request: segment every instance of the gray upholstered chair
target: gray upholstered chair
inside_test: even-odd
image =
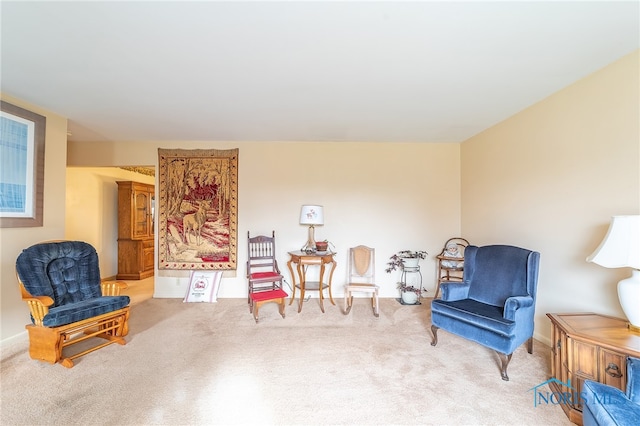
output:
[[[514,350],[526,341],[528,352],[532,353],[535,308],[539,261],[539,253],[516,247],[504,245],[483,246],[485,247],[469,246],[465,249],[464,265],[464,278],[462,282],[441,282],[442,298],[432,300],[432,347],[437,345],[437,330],[441,328],[449,332],[476,342],[496,351],[501,361],[501,375],[503,380],[508,380],[507,367]]]
[[[627,377],[626,394],[618,389],[608,385],[588,380],[584,381],[582,394],[583,406],[583,426],[640,425],[640,358],[628,357],[627,362]]]
[[[55,241],[36,244],[22,251],[16,262],[16,271],[23,299],[29,306],[32,324],[27,325],[30,343],[29,350],[31,358],[51,363],[59,362],[67,368],[73,367],[73,359],[113,343],[125,344],[124,336],[128,334],[129,297],[119,295],[121,289],[126,288],[126,284],[118,282],[101,282],[98,257],[95,249],[88,243],[77,241]],[[80,342],[85,341],[92,337],[102,338],[99,343],[74,354],[63,354],[63,349]]]

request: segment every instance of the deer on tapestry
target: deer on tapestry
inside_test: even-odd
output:
[[[183,232],[186,244],[190,244],[190,234],[193,233],[196,238],[196,245],[201,245],[201,235],[202,229],[207,219],[206,211],[210,206],[210,201],[206,200],[202,200],[199,204],[197,212],[185,215],[183,219]]]

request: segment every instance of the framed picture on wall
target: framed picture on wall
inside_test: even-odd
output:
[[[44,160],[46,118],[42,116],[1,100],[0,126],[0,227],[38,227],[43,225]]]

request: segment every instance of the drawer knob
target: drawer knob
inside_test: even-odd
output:
[[[612,377],[617,378],[622,377],[622,373],[620,373],[620,369],[617,365],[613,363],[609,363],[609,364],[605,370],[606,373]]]

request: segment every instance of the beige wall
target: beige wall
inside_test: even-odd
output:
[[[325,225],[316,229],[316,239],[328,239],[336,246],[338,266],[334,275],[335,296],[341,296],[346,276],[346,248],[360,244],[367,244],[377,249],[377,274],[382,297],[397,297],[396,274],[385,274],[384,269],[387,258],[399,249],[423,249],[435,256],[447,238],[460,233],[459,174],[459,144],[404,144],[307,142],[303,143],[253,142],[230,143],[192,142],[150,142],[138,144],[123,143],[87,144],[69,143],[69,164],[75,166],[138,165],[157,165],[157,148],[211,148],[222,149],[239,148],[238,249],[238,273],[226,273],[219,292],[219,297],[246,297],[245,263],[247,230],[254,234],[276,232],[280,266],[290,284],[286,251],[299,249],[307,239],[307,228],[298,224],[300,206],[308,202],[325,205]],[[184,297],[187,285],[187,271],[156,271],[156,297]],[[430,257],[423,262],[424,287],[431,290],[435,288],[435,261]],[[92,182],[100,188],[102,179],[82,178],[83,183]],[[91,228],[87,238],[100,239]],[[115,226],[102,221],[103,229]],[[104,247],[110,242],[103,240]]]
[[[507,243],[539,251],[542,255],[538,291],[536,336],[548,342],[551,327],[545,313],[588,311],[624,317],[617,299],[616,282],[631,273],[628,269],[610,270],[584,261],[605,235],[611,215],[640,213],[639,55],[638,51],[572,85],[463,143],[461,151],[462,191],[462,227],[464,235],[477,244]]]
[[[155,177],[111,167],[93,168],[76,167],[67,167],[65,238],[71,240],[80,240],[88,242],[95,247],[99,257],[101,278],[113,278],[117,273],[118,198],[118,192],[117,181],[134,181],[150,184],[155,184]]]
[[[1,99],[46,117],[43,219],[43,226],[30,228],[0,228],[0,321],[0,339],[4,340],[25,332],[24,326],[28,323],[29,311],[25,303],[21,301],[19,290],[15,275],[15,260],[23,248],[41,241],[64,238],[65,224],[65,180],[67,124],[67,119],[36,106],[2,94]]]

